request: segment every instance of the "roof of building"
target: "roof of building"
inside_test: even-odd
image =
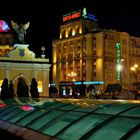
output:
[[[49,99],[43,98],[39,99],[23,98],[16,98],[14,99],[8,99],[0,102],[0,128],[7,130],[25,139],[33,139],[38,136],[41,140],[46,139],[77,140],[86,140],[84,139],[93,140],[102,140],[100,139],[111,140],[125,139],[132,140],[139,140],[140,136],[140,101],[132,100],[127,101],[125,100],[108,100],[70,99],[55,99],[47,98]]]

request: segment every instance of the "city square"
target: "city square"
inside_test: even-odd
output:
[[[140,134],[140,36],[128,31],[131,29],[126,30],[116,27],[121,20],[117,22],[112,18],[112,27],[107,27],[102,27],[100,21],[99,14],[92,12],[94,11],[88,3],[87,7],[81,3],[80,8],[69,8],[57,13],[54,21],[49,21],[50,26],[37,18],[36,24],[27,18],[24,22],[19,20],[9,18],[4,20],[0,18],[0,136],[5,139],[30,140],[91,140],[99,140],[103,139],[108,140],[139,140]],[[48,34],[44,28],[47,28],[50,35]],[[60,19],[58,23],[53,22]],[[113,22],[117,25],[113,27]],[[33,39],[33,35],[38,37]],[[131,30],[135,29],[133,25]],[[139,31],[137,27],[137,32]],[[47,46],[47,41],[49,42]]]

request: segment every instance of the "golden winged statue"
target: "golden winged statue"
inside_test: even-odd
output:
[[[28,28],[30,24],[30,22],[28,22],[25,24],[21,24],[19,25],[12,20],[11,23],[12,26],[15,30],[18,35],[18,38],[20,43],[24,43],[24,37],[26,33],[26,31]]]

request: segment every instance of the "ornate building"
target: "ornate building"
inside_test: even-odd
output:
[[[13,47],[12,43],[14,38],[13,37],[12,33],[4,32],[3,33],[1,29],[0,37],[0,41],[3,40],[0,43],[0,88],[4,78],[7,78],[9,82],[12,81],[14,85],[14,91],[16,95],[18,79],[20,78],[25,81],[29,88],[30,89],[32,78],[34,78],[37,80],[38,84],[38,90],[40,94],[40,96],[49,96],[49,74],[50,68],[49,59],[47,59],[44,57],[40,58],[36,58],[34,52],[33,52],[28,49],[29,45],[27,44],[15,44]],[[10,41],[5,41],[8,40]]]
[[[94,15],[88,13],[85,8],[82,10],[77,11],[64,15],[63,16],[63,22],[60,27],[60,39],[53,40],[53,69],[52,74],[53,78],[52,82],[63,92],[59,94],[70,94],[69,89],[67,93],[67,87],[71,87],[74,85],[83,85],[83,84],[87,86],[92,84],[99,90],[104,90],[108,84],[117,83],[122,84],[124,88],[131,89],[133,83],[140,80],[140,75],[139,71],[140,63],[140,38],[132,36],[125,32],[121,32],[114,30],[110,30],[102,29],[98,28],[97,20]],[[131,71],[131,67],[135,65],[136,63],[138,67],[134,70],[136,71]]]

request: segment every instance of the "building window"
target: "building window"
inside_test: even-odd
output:
[[[136,40],[135,39],[131,39],[131,42],[130,43],[132,47],[136,47]]]
[[[57,52],[60,53],[60,47],[57,47]]]
[[[127,45],[127,40],[126,39],[122,39],[122,45]]]
[[[105,69],[108,69],[108,64],[105,64]]]
[[[38,81],[38,92],[42,92],[42,81]]]
[[[77,43],[80,43],[82,41],[79,39],[78,38]]]
[[[73,50],[74,50],[72,44],[70,47],[70,51],[72,54]]]
[[[96,77],[96,72],[93,72],[93,77]]]
[[[83,52],[83,58],[87,57],[86,56],[86,52],[84,50]]]
[[[70,45],[73,45],[75,43],[72,41],[70,41]]]
[[[86,78],[86,70],[83,74],[83,78]]]
[[[124,54],[128,53],[127,52],[126,48],[122,48],[122,53]]]
[[[107,39],[107,34],[104,34],[104,39]]]
[[[80,69],[80,62],[81,61],[77,60],[75,62],[76,67]]]
[[[135,50],[132,50],[132,55],[135,55]]]
[[[140,54],[139,53],[138,49],[136,49],[136,55]]]
[[[68,57],[68,59],[73,59],[73,54],[69,54]]]
[[[96,51],[94,49],[93,54],[94,55],[96,55]]]
[[[66,47],[63,47],[63,52],[65,55],[66,51]]]
[[[82,45],[84,51],[85,49],[86,51],[86,38],[83,38],[83,45],[82,43],[83,47]]]
[[[76,49],[76,51],[80,51],[80,46],[77,46]]]

